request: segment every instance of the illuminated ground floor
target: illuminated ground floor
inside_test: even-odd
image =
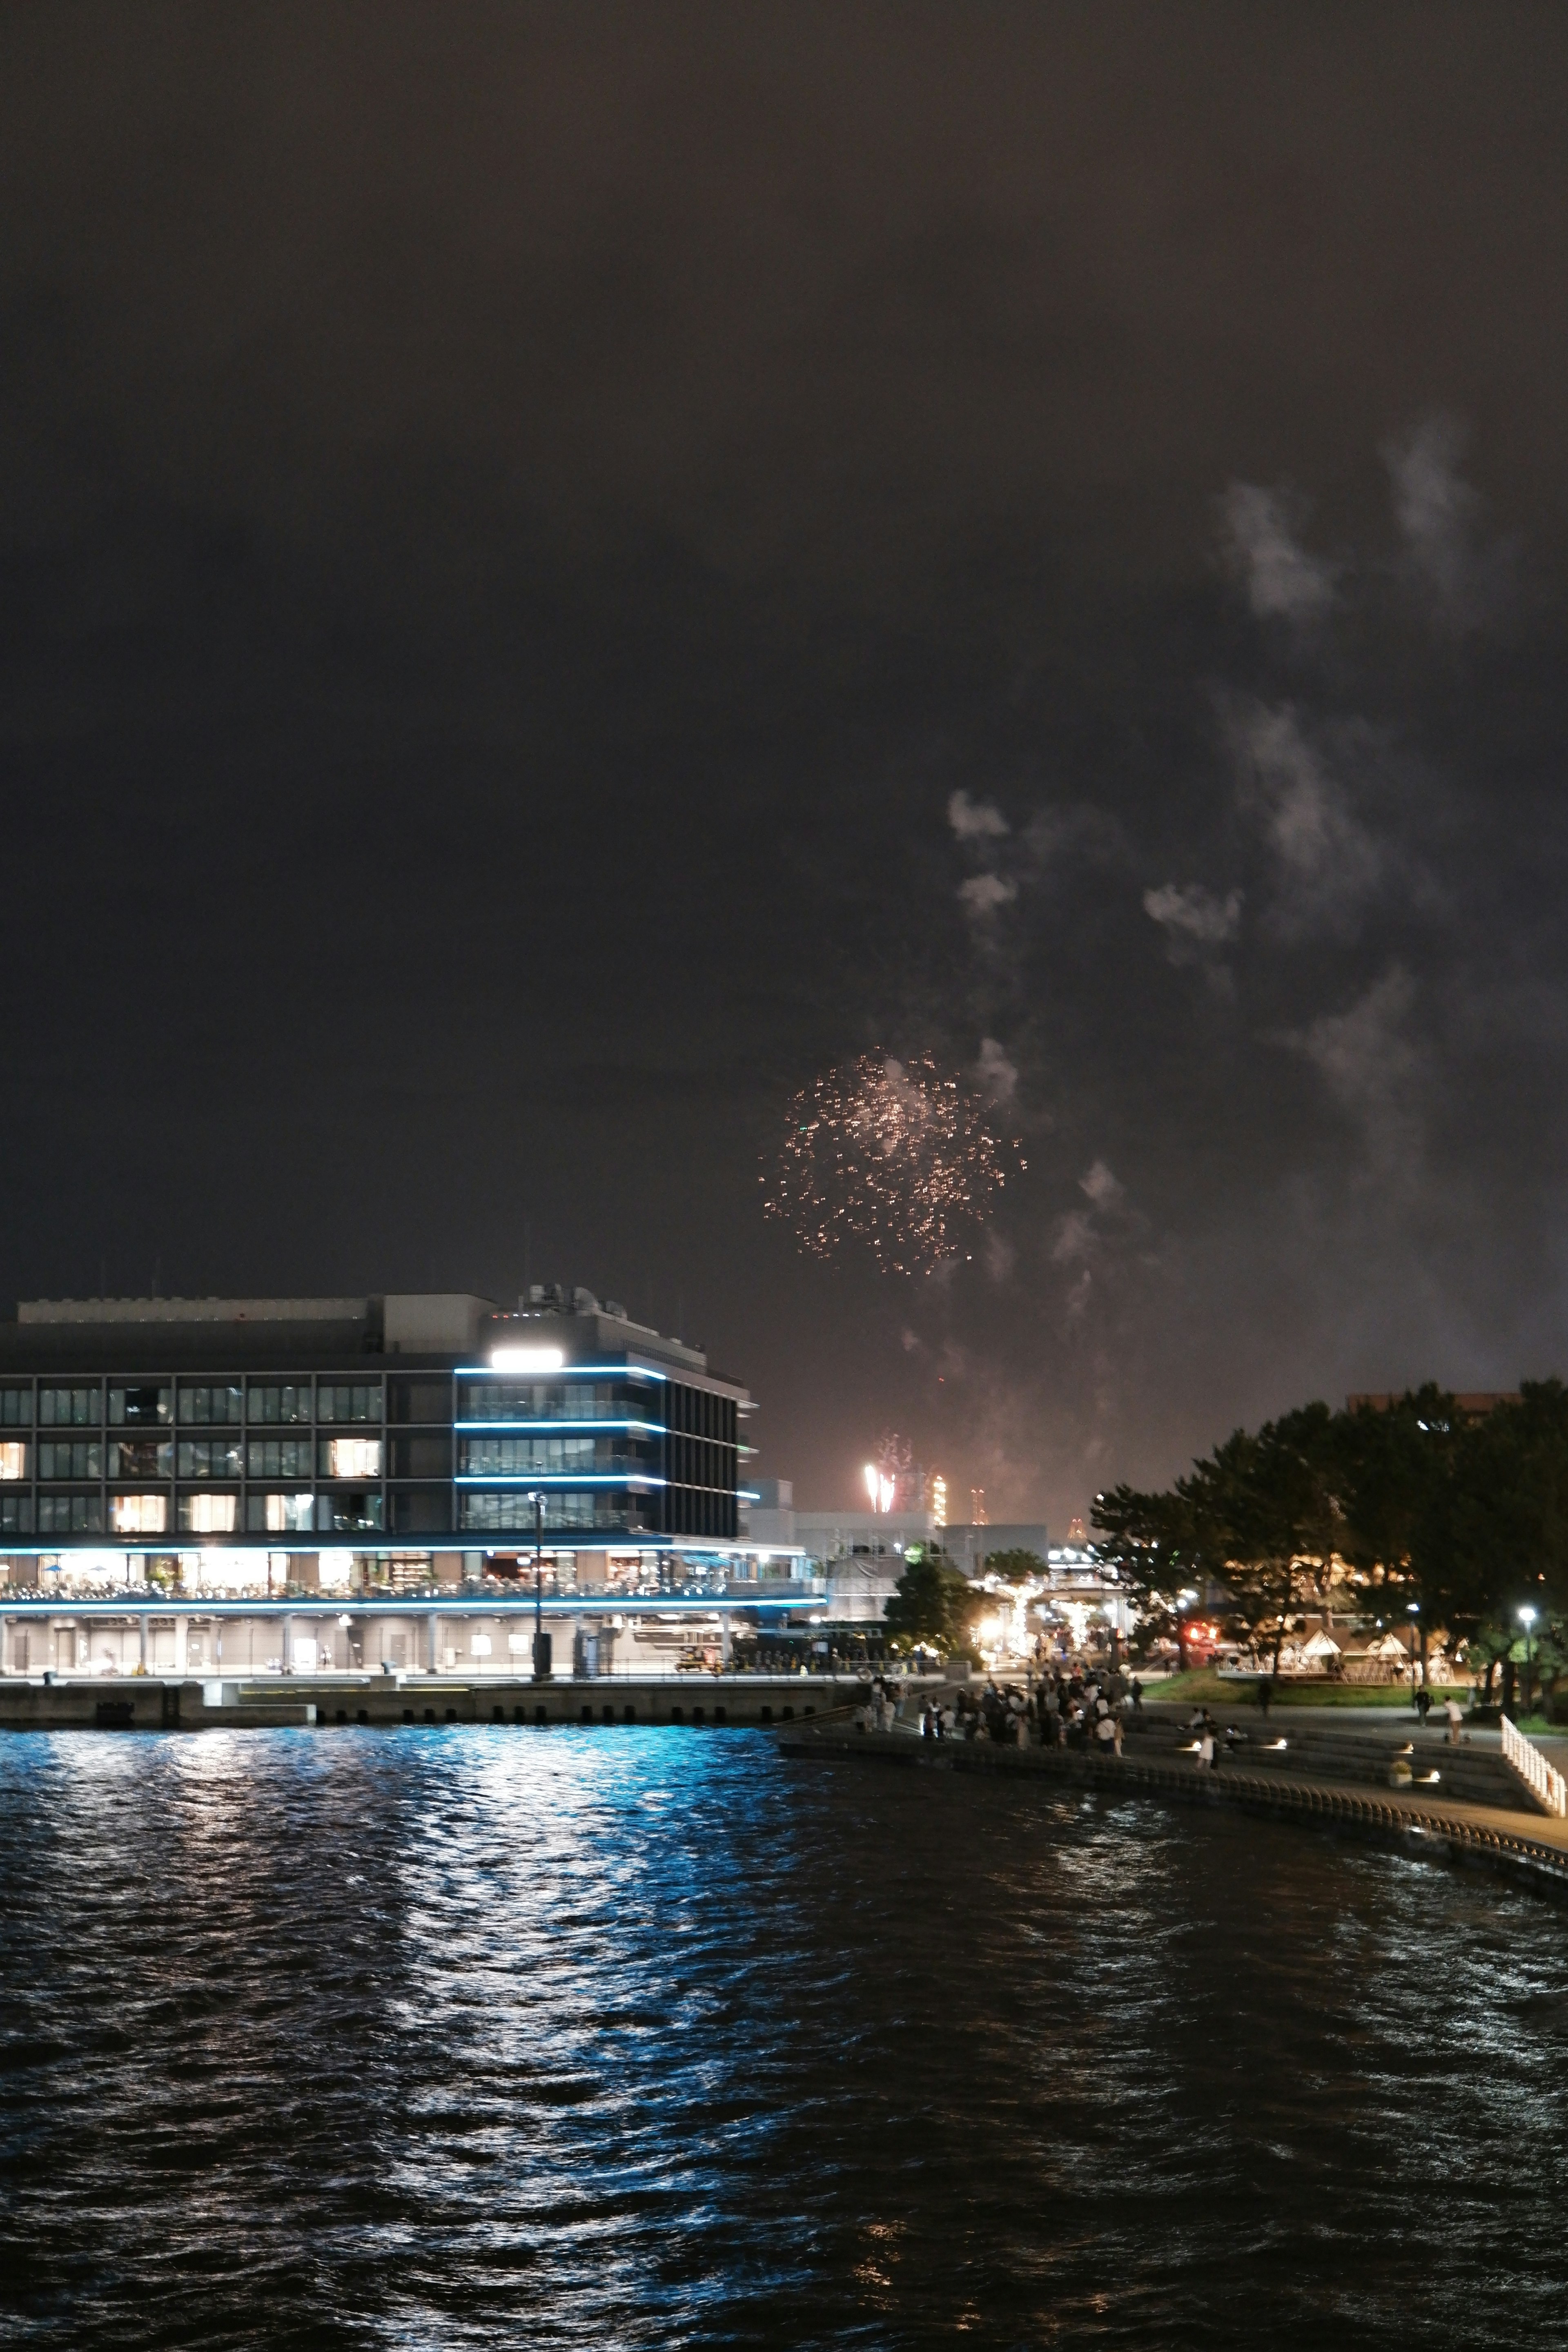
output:
[[[112,1592],[0,1594],[0,1675],[31,1679],[44,1675],[78,1677],[454,1674],[482,1679],[532,1675],[536,1633],[550,1636],[552,1671],[581,1675],[657,1675],[732,1664],[737,1645],[793,1643],[810,1663],[822,1612],[821,1588],[794,1578],[771,1589],[658,1590],[639,1597],[611,1588],[520,1591],[493,1581],[447,1591],[432,1586],[399,1596],[372,1591],[226,1595],[146,1586]]]

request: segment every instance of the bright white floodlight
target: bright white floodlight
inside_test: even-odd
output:
[[[490,1360],[491,1368],[501,1372],[530,1374],[548,1373],[560,1370],[563,1364],[563,1351],[558,1348],[538,1347],[511,1347],[493,1349]]]

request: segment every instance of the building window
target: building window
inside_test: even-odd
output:
[[[383,1417],[383,1391],[381,1381],[371,1383],[320,1383],[317,1393],[317,1419],[328,1423],[380,1423]]]
[[[110,1446],[110,1474],[111,1477],[128,1480],[166,1478],[171,1475],[173,1448],[171,1441],[153,1439],[111,1440]]]
[[[0,1389],[0,1426],[26,1426],[31,1424],[33,1417],[33,1402],[30,1389]]]
[[[241,1476],[242,1449],[239,1440],[195,1440],[181,1439],[178,1447],[177,1474],[181,1480],[201,1478],[237,1479]]]
[[[111,1386],[109,1391],[109,1420],[111,1425],[166,1424],[172,1420],[173,1394],[170,1385]]]
[[[102,1474],[102,1448],[98,1441],[80,1441],[42,1440],[38,1447],[39,1465],[38,1473],[40,1478],[60,1480],[99,1480]]]
[[[39,1424],[45,1426],[96,1426],[102,1421],[100,1390],[95,1386],[46,1387],[40,1390],[38,1401]]]
[[[629,1496],[556,1492],[545,1496],[542,1525],[546,1530],[623,1527],[636,1523]],[[465,1492],[460,1498],[460,1527],[475,1530],[515,1530],[531,1534],[536,1525],[535,1506],[518,1489],[501,1493]]]
[[[317,1497],[317,1529],[324,1533],[379,1532],[383,1525],[383,1497],[378,1492],[341,1491]]]
[[[319,1448],[319,1467],[321,1476],[332,1478],[375,1479],[381,1477],[382,1446],[380,1439],[351,1438],[321,1439]]]
[[[38,1502],[38,1530],[40,1534],[101,1533],[103,1527],[102,1504],[97,1496],[68,1495],[40,1496]]]
[[[0,1496],[0,1532],[31,1534],[33,1528],[33,1506],[30,1496],[8,1495]]]
[[[459,1442],[460,1470],[468,1475],[505,1475],[542,1473],[593,1472],[600,1442],[592,1436],[572,1437],[540,1436],[466,1438]],[[606,1451],[602,1467],[611,1467],[609,1441],[605,1441]]]
[[[110,1496],[110,1528],[113,1532],[131,1535],[163,1534],[168,1529],[168,1496],[162,1493],[132,1493]]]
[[[510,1381],[459,1383],[458,1419],[467,1422],[586,1422],[607,1419],[651,1420],[655,1417],[647,1398],[628,1387],[613,1383],[567,1382],[538,1383]]]
[[[247,1417],[252,1423],[289,1424],[309,1423],[312,1418],[311,1388],[309,1381],[291,1383],[252,1385],[248,1391]]]
[[[199,1492],[179,1496],[179,1524],[182,1529],[195,1533],[211,1534],[234,1532],[237,1523],[237,1497],[233,1493]]]
[[[25,1441],[0,1441],[0,1481],[14,1482],[25,1480],[27,1475],[27,1460],[28,1447]]]
[[[242,1418],[242,1392],[238,1384],[181,1386],[178,1397],[178,1419],[183,1425],[238,1424]]]
[[[312,1475],[312,1441],[307,1436],[268,1440],[250,1439],[247,1444],[247,1474],[251,1479],[285,1480],[310,1480]]]
[[[279,1534],[312,1531],[315,1497],[311,1492],[250,1495],[247,1499],[247,1523],[248,1531]]]

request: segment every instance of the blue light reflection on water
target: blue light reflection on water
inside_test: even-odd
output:
[[[794,1763],[744,1732],[455,1729],[13,1738],[0,1745],[1,2241],[15,2298],[0,2340],[49,2346],[933,2345],[967,2331],[997,2344],[1170,2345],[1557,2338],[1568,2281],[1556,2219],[1568,2181],[1568,1998],[1561,1915],[1525,1896],[1275,1825],[907,1772]]]

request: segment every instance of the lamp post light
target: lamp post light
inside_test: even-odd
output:
[[[1425,1682],[1425,1661],[1423,1655],[1419,1677],[1416,1671],[1416,1641],[1419,1629],[1420,1603],[1414,1601],[1406,1605],[1407,1613],[1412,1617],[1410,1657],[1411,1659],[1413,1706],[1416,1705],[1416,1693]]]
[[[1529,1715],[1532,1683],[1532,1666],[1533,1661],[1532,1631],[1537,1613],[1533,1606],[1527,1604],[1519,1608],[1516,1614],[1526,1628],[1527,1650],[1524,1705],[1521,1709],[1521,1715]]]

